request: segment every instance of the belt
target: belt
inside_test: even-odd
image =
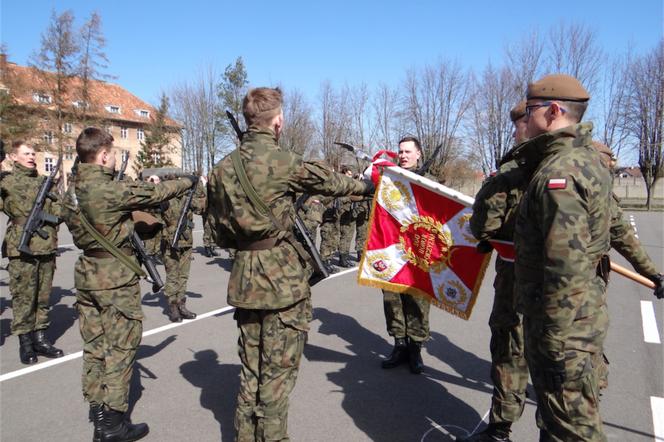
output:
[[[28,217],[18,217],[10,219],[10,222],[15,225],[24,225],[27,223]]]
[[[114,256],[109,252],[104,249],[89,249],[84,251],[83,255],[87,257],[100,258],[109,258]],[[128,256],[133,256],[133,248],[121,248],[120,251],[124,254]]]
[[[271,238],[268,238],[256,241],[237,241],[237,250],[244,251],[250,251],[267,250],[272,248],[276,246],[281,240],[280,238],[275,237]]]

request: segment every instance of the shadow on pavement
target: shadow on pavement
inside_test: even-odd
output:
[[[232,268],[234,260],[229,258],[219,257],[217,257],[207,262],[206,261],[206,265],[217,265],[224,269],[225,270],[230,272]]]
[[[185,379],[201,390],[200,401],[202,407],[211,411],[219,424],[222,441],[229,442],[234,441],[234,413],[239,385],[238,381],[232,383],[232,388],[229,383],[219,381],[227,379],[236,379],[240,371],[240,364],[219,364],[217,352],[209,349],[199,351],[193,354],[193,360],[180,365],[180,372]]]
[[[57,286],[53,286],[50,295],[50,304],[51,308],[49,313],[50,325],[46,333],[48,338],[55,344],[60,337],[61,337],[75,324],[78,317],[78,313],[75,307],[60,303],[64,297],[70,297],[75,298],[75,294],[73,290],[67,290]]]
[[[428,367],[419,376],[411,374],[406,365],[390,370],[383,370],[380,366],[380,355],[388,355],[392,348],[385,339],[363,327],[352,317],[317,307],[314,311],[314,319],[322,322],[318,332],[328,335],[335,335],[347,342],[351,355],[308,344],[305,348],[306,359],[337,362],[346,364],[339,371],[327,373],[328,379],[340,387],[340,391],[343,395],[342,406],[355,423],[371,440],[405,441],[422,440],[427,442],[442,440],[454,440],[454,436],[466,436],[482,418],[474,409],[448,391],[443,384],[450,382],[466,388],[478,389],[478,383]],[[459,367],[478,362],[473,358],[453,362]],[[490,386],[480,385],[481,391],[491,391]],[[449,347],[446,360],[454,353]],[[453,357],[464,356],[460,352]]]

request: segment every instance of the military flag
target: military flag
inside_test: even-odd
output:
[[[397,292],[426,297],[431,303],[448,312],[465,319],[470,317],[486,268],[490,259],[490,254],[481,254],[476,251],[477,240],[473,237],[468,227],[473,199],[445,186],[398,167],[387,167],[383,170],[373,201],[366,244],[359,267],[358,283]]]

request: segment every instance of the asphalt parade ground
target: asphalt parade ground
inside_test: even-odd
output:
[[[431,338],[422,354],[426,367],[422,375],[412,375],[405,366],[389,370],[380,369],[380,362],[391,350],[392,342],[385,330],[381,292],[376,289],[358,286],[356,269],[342,271],[313,288],[314,317],[289,412],[289,433],[292,441],[322,442],[327,441],[448,441],[481,430],[487,421],[491,395],[488,317],[492,306],[493,262],[486,274],[472,317],[467,322],[434,307],[431,311]],[[148,422],[151,430],[145,441],[232,441],[234,410],[240,364],[236,348],[237,335],[232,308],[226,304],[226,289],[231,263],[224,250],[216,259],[203,257],[200,225],[194,233],[195,250],[188,287],[188,306],[199,318],[174,325],[167,320],[165,297],[150,293],[149,285],[143,282],[144,334],[132,380],[130,407],[133,422]],[[93,427],[88,421],[88,407],[81,397],[81,341],[74,302],[73,267],[79,253],[65,226],[60,227],[59,258],[52,293],[51,326],[47,334],[66,355],[55,360],[40,358],[37,365],[23,366],[18,359],[18,338],[10,335],[11,307],[7,271],[0,270],[0,440],[4,442],[41,441],[90,441]],[[653,298],[651,290],[613,274],[609,290],[610,327],[605,349],[610,363],[609,387],[602,396],[601,411],[609,441],[664,441],[664,301]],[[660,213],[629,212],[641,240],[660,270],[664,268],[664,215]],[[514,441],[536,441],[534,393],[529,385],[530,396],[522,419],[513,426]],[[611,257],[621,265],[629,265],[613,252]]]

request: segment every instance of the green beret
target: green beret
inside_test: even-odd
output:
[[[590,97],[588,93],[581,83],[574,77],[564,74],[553,74],[546,76],[535,82],[529,84],[527,90],[527,99],[544,99],[583,102],[589,101]]]
[[[515,122],[524,117],[526,113],[526,100],[523,100],[516,105],[516,106],[511,109],[510,114],[510,118],[512,122]]]

